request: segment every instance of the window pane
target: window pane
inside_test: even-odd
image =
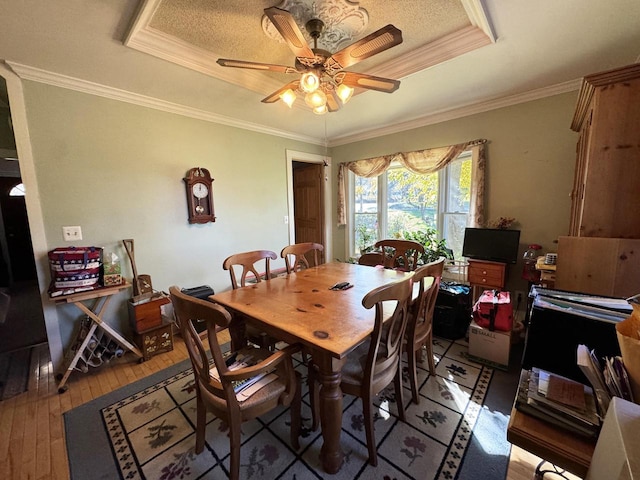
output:
[[[471,182],[471,157],[463,159],[459,159],[452,162],[449,167],[449,187],[447,191],[447,205],[446,210],[449,212],[459,212],[469,213]]]
[[[443,214],[443,228],[442,235],[446,240],[448,248],[453,250],[455,258],[459,258],[461,254],[464,236],[464,231],[468,221],[468,216],[470,205],[471,179],[471,168],[472,160],[470,156],[465,156],[450,163],[448,167],[448,187],[446,191],[446,205]]]
[[[378,208],[377,198],[378,194],[378,177],[366,178],[355,175],[355,206],[354,210],[355,222],[355,249],[357,253],[364,248],[372,246],[377,240]]]
[[[403,231],[411,231],[424,230],[428,227],[437,228],[438,177],[437,173],[425,175],[413,173],[403,168],[393,168],[388,170],[387,209],[387,236],[393,238]]]
[[[25,191],[23,183],[20,183],[12,188],[9,193],[9,196],[25,196]]]
[[[445,213],[443,216],[443,230],[442,234],[446,241],[447,248],[453,250],[454,256],[457,259],[461,257],[464,235],[468,217],[467,214],[461,213],[457,214],[453,213]]]

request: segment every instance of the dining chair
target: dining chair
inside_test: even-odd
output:
[[[302,243],[292,244],[283,248],[280,255],[285,261],[287,273],[291,273],[303,269],[319,265],[320,261],[319,253],[324,251],[323,245],[313,242],[306,242]],[[313,258],[313,262],[310,262],[309,256]]]
[[[377,453],[374,430],[373,407],[373,397],[393,382],[398,413],[401,420],[405,422],[405,414],[403,398],[402,373],[400,362],[402,356],[403,342],[408,316],[408,305],[411,297],[413,272],[405,278],[382,286],[372,290],[363,297],[362,304],[367,310],[375,307],[374,328],[368,339],[348,355],[345,363],[342,368],[340,386],[344,394],[356,396],[362,399],[366,439],[370,463],[373,467],[377,465]],[[308,372],[314,379],[310,396],[313,419],[313,429],[317,428],[319,416],[319,394],[316,386],[318,374],[317,366],[312,365]],[[388,317],[389,305],[395,306]],[[383,324],[386,335],[383,336]]]
[[[223,262],[223,269],[230,272],[231,285],[234,290],[238,288],[245,287],[249,282],[258,283],[271,278],[270,262],[279,258],[275,252],[268,250],[256,250],[229,255]],[[269,335],[265,332],[247,323],[240,314],[235,314],[237,318],[236,328],[232,330],[232,344],[234,349],[239,349],[247,339],[251,342],[257,345],[274,350],[277,340]],[[258,271],[263,269],[263,273]]]
[[[423,346],[426,347],[430,373],[435,376],[435,364],[433,356],[433,316],[437,297],[444,268],[445,258],[441,256],[439,259],[419,267],[414,272],[413,280],[419,291],[411,299],[408,311],[408,319],[405,337],[406,341],[405,350],[407,354],[409,374],[413,402],[418,405],[420,400],[418,393],[417,372],[417,361],[423,362]],[[430,278],[434,279],[427,287]]]
[[[424,246],[416,241],[401,239],[382,239],[375,243],[374,247],[382,252],[384,256],[384,267],[391,268],[401,269],[405,271],[412,271],[416,269],[418,265],[418,261],[420,257],[424,252]]]
[[[358,259],[358,264],[362,265],[371,266],[384,265],[384,256],[382,252],[368,252],[361,255]]]
[[[230,479],[239,479],[241,439],[241,424],[269,412],[279,406],[290,406],[291,423],[290,442],[295,451],[299,449],[299,437],[301,430],[301,401],[300,376],[294,369],[291,356],[298,349],[296,345],[274,352],[261,348],[249,347],[234,353],[237,357],[252,358],[254,365],[230,370],[217,339],[216,328],[227,328],[231,320],[229,312],[223,306],[183,294],[178,286],[171,286],[170,293],[178,325],[188,351],[194,374],[196,397],[196,442],[195,453],[199,454],[204,450],[206,427],[206,414],[208,410],[228,424],[230,444]],[[259,389],[243,396],[241,391],[237,393],[233,389],[240,382],[263,374],[271,380]],[[194,321],[204,319],[207,326],[209,349],[213,362],[212,366],[201,336],[194,327]]]

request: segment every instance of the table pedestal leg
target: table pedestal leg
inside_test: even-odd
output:
[[[340,442],[342,418],[343,400],[343,396],[340,387],[341,376],[339,367],[334,370],[331,359],[326,359],[319,364],[319,377],[321,384],[321,388],[319,393],[320,407],[321,428],[323,439],[323,444],[321,448],[320,458],[323,468],[327,473],[334,474],[340,470],[344,459],[344,454],[342,450]]]
[[[247,345],[246,328],[246,317],[240,313],[234,312],[230,323],[228,328],[230,336],[231,346],[231,351],[234,352],[239,351]]]

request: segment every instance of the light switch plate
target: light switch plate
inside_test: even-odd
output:
[[[80,226],[62,226],[63,237],[65,241],[78,241],[82,240],[82,232]]]

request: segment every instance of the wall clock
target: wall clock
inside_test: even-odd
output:
[[[189,224],[197,223],[201,224],[211,222],[215,222],[215,214],[213,204],[212,179],[208,170],[204,168],[197,167],[191,169],[187,172],[187,176],[183,179],[186,185],[188,216]]]

